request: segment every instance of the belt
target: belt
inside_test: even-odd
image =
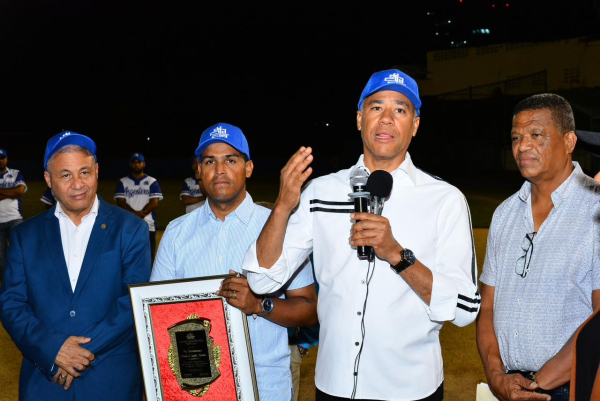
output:
[[[561,386],[551,390],[547,390],[540,388],[536,389],[535,392],[538,393],[552,395],[562,394],[570,389],[570,382],[569,382]],[[506,374],[520,374],[527,379],[532,381],[536,381],[536,376],[535,378],[537,372],[531,371],[509,370]]]

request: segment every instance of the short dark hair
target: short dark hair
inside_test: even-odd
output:
[[[556,94],[548,93],[544,93],[531,96],[519,102],[515,108],[513,113],[513,117],[523,111],[538,110],[544,109],[549,111],[556,126],[559,130],[561,134],[572,131],[575,131],[575,124],[573,112],[571,106],[566,99]]]

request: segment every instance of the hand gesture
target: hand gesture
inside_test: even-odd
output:
[[[83,371],[90,366],[95,357],[90,351],[80,346],[80,344],[86,344],[90,342],[92,338],[74,336],[70,336],[64,343],[60,349],[56,358],[55,363],[57,365],[75,378],[80,376],[79,371]]]
[[[253,314],[261,312],[260,303],[260,299],[250,290],[247,279],[246,277],[234,271],[230,271],[230,275],[235,273],[236,277],[228,278],[222,281],[220,289],[217,291],[217,295],[225,297],[229,304],[239,309],[247,315]]]
[[[301,147],[290,159],[281,171],[280,178],[280,189],[278,197],[275,202],[275,208],[281,207],[290,212],[298,205],[300,198],[301,190],[304,183],[312,172],[312,168],[307,166],[313,161],[312,149],[309,147]]]

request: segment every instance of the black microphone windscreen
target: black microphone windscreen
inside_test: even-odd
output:
[[[380,198],[387,198],[390,194],[392,189],[393,181],[391,174],[384,170],[378,170],[373,172],[369,175],[368,180],[366,185],[366,189],[372,196]]]

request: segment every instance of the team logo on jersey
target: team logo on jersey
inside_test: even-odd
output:
[[[144,185],[150,185],[148,181],[144,181],[143,184]]]
[[[404,85],[404,78],[402,77],[397,73],[394,73],[384,79],[386,83],[391,84],[400,84]]]
[[[221,127],[222,126],[218,126],[209,134],[211,138],[228,138],[229,134],[227,134],[227,130]]]

